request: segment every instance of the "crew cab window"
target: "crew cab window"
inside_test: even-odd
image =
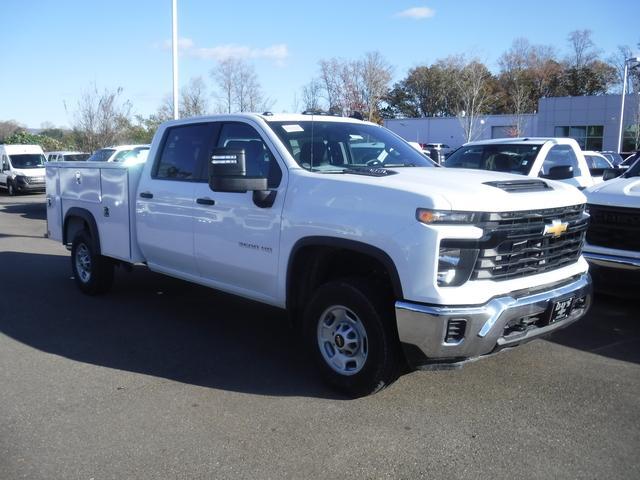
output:
[[[262,177],[268,179],[268,188],[276,188],[280,183],[282,176],[282,172],[278,164],[273,155],[257,131],[250,125],[243,123],[225,123],[222,127],[217,144],[217,148],[228,148],[236,150],[244,150],[247,176]]]
[[[201,165],[203,160],[203,156],[212,141],[213,124],[188,124],[169,128],[167,131],[162,150],[154,170],[153,177],[159,179],[189,181],[200,180]]]
[[[539,174],[541,176],[548,175],[551,168],[558,166],[572,166],[574,177],[582,175],[578,160],[573,149],[570,145],[555,145],[549,151],[544,161]]]

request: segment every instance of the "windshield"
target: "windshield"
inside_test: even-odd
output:
[[[300,166],[308,170],[324,172],[343,172],[352,169],[371,167],[427,167],[434,166],[433,162],[426,156],[383,127],[361,123],[321,121],[304,121],[300,122],[269,122],[272,128],[279,137],[292,156]]]
[[[640,177],[640,160],[637,160],[627,171],[624,175],[625,178],[636,177]]]
[[[513,173],[527,175],[531,168],[540,150],[541,145],[517,144],[487,144],[485,145],[476,145],[462,146],[448,157],[445,163],[445,167],[456,168],[463,168],[478,169]]]
[[[88,159],[89,155],[90,154],[64,154],[63,159],[65,161],[84,161]]]
[[[102,149],[95,151],[88,159],[88,161],[107,161],[110,157],[115,151],[114,149]]]
[[[127,165],[132,165],[146,162],[149,152],[149,147],[145,148],[136,148],[128,152],[124,155],[119,158],[113,160],[118,161],[123,163]]]
[[[623,158],[618,154],[613,152],[602,152],[601,154],[611,162],[613,166],[617,166],[621,164],[623,162]]]
[[[22,169],[28,169],[43,168],[45,165],[46,159],[44,155],[40,154],[19,154],[17,155],[10,155],[10,160],[13,168]]]

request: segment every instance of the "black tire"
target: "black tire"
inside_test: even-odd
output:
[[[17,192],[12,180],[7,180],[7,192],[8,196],[15,196]]]
[[[323,378],[333,387],[351,397],[360,397],[377,392],[393,382],[397,377],[401,363],[400,347],[393,309],[393,302],[391,296],[366,279],[358,278],[351,278],[329,282],[323,285],[318,289],[305,309],[304,322],[304,331],[305,341],[311,352]],[[344,307],[356,316],[366,333],[366,358],[359,369],[355,368],[356,361],[352,372],[346,373],[337,371],[326,358],[331,353],[336,353],[337,346],[344,345],[344,341],[324,342],[323,347],[319,324],[328,320],[332,325],[328,329],[334,329],[331,311],[335,307]]]
[[[110,258],[99,255],[92,237],[86,231],[82,231],[76,234],[72,243],[71,256],[71,262],[74,278],[77,286],[84,293],[90,295],[96,295],[109,291],[113,283],[114,271],[114,265]]]

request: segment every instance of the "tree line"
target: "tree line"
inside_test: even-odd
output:
[[[522,134],[524,114],[535,113],[540,97],[598,95],[620,91],[625,59],[631,57],[631,47],[622,46],[605,60],[594,43],[591,30],[577,30],[567,36],[568,52],[562,57],[554,46],[531,44],[527,39],[519,38],[497,60],[498,69],[494,74],[480,58],[463,54],[453,55],[411,68],[404,77],[392,84],[393,66],[378,52],[368,52],[358,59],[329,58],[318,61],[318,72],[293,99],[292,111],[321,110],[343,115],[359,112],[366,120],[380,123],[384,118],[446,116],[459,118],[467,140],[471,139],[481,116],[491,114],[512,114],[516,120],[513,135]],[[0,142],[41,143],[49,150],[70,148],[91,151],[104,146],[120,143],[149,143],[159,124],[173,117],[173,105],[170,95],[166,96],[153,114],[146,116],[132,114],[133,104],[123,96],[122,88],[101,90],[94,84],[82,94],[76,105],[66,109],[72,118],[72,130],[62,130],[49,125],[37,136],[27,134],[22,126],[14,122],[0,122]],[[254,67],[245,60],[230,58],[218,62],[208,74],[208,82],[202,77],[191,78],[179,91],[179,114],[181,118],[214,113],[259,112],[270,110],[275,102],[264,93]],[[640,82],[640,76],[635,69],[630,76],[636,92]]]

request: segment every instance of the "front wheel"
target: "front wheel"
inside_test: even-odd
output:
[[[393,313],[388,296],[372,283],[364,279],[355,278],[330,282],[320,287],[305,310],[305,335],[307,344],[311,350],[322,375],[331,385],[350,396],[357,397],[377,392],[389,384],[396,378],[400,361],[399,342],[394,324]]]
[[[71,257],[72,269],[76,284],[82,292],[90,295],[94,295],[106,292],[111,288],[113,282],[114,270],[113,262],[109,258],[102,256],[97,253],[97,249],[92,238],[85,230],[77,234],[72,242]]]
[[[13,183],[13,181],[9,180],[7,182],[7,190],[8,196],[15,196],[17,192]]]

